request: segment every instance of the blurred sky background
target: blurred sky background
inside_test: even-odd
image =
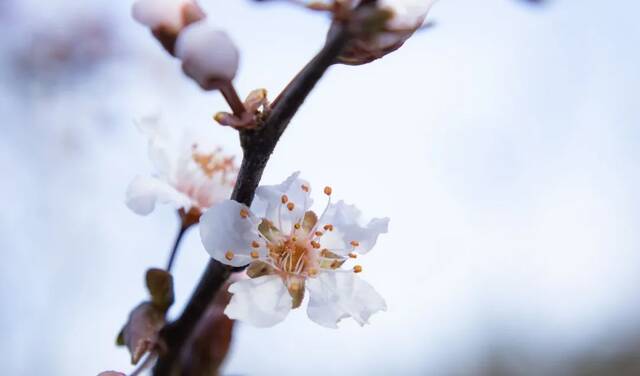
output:
[[[415,36],[399,51],[365,67],[334,66],[306,102],[283,137],[265,172],[263,183],[276,184],[297,169],[316,187],[332,185],[336,197],[358,205],[368,216],[391,216],[390,231],[363,260],[365,278],[388,300],[388,312],[376,315],[364,329],[347,319],[338,330],[325,329],[308,320],[304,309],[293,311],[284,323],[266,330],[240,324],[223,374],[264,375],[500,375],[571,375],[578,360],[592,363],[621,352],[640,358],[640,198],[639,149],[640,47],[639,2],[633,1],[556,0],[538,8],[510,0],[440,0],[430,15],[438,26]],[[229,152],[239,153],[235,131],[214,126],[211,115],[227,107],[218,93],[201,93],[144,28],[130,18],[130,1],[4,0],[0,3],[0,116],[0,170],[4,178],[0,188],[0,356],[4,375],[93,375],[107,369],[130,371],[128,351],[115,347],[115,337],[131,309],[146,296],[142,276],[148,266],[164,266],[178,223],[173,210],[163,205],[146,218],[135,215],[124,204],[125,189],[134,175],[150,173],[145,139],[135,128],[133,120],[158,111],[175,127],[200,127]],[[202,0],[211,21],[226,29],[241,49],[241,66],[236,83],[242,95],[263,86],[274,96],[320,47],[329,22],[324,16],[283,4],[257,4],[249,1]],[[194,230],[183,244],[175,269],[177,303],[169,313],[177,316],[208,259]]]

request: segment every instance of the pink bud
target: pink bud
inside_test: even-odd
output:
[[[140,23],[150,28],[153,34],[161,43],[170,54],[175,55],[174,50],[175,44],[179,33],[187,26],[192,23],[196,22],[205,18],[205,14],[195,1],[191,0],[138,0],[133,4],[132,11],[133,18]]]
[[[180,34],[176,43],[176,56],[181,59],[184,72],[193,79],[205,90],[213,90],[230,81],[235,77],[239,63],[239,54],[237,48],[225,32],[215,29],[205,22],[201,21],[188,26]]]

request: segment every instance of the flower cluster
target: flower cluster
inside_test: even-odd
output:
[[[138,176],[130,184],[127,193],[127,204],[130,209],[139,214],[144,215],[152,212],[157,202],[170,204],[184,213],[191,213],[195,219],[206,209],[229,197],[235,183],[238,170],[234,162],[234,158],[223,155],[220,149],[204,150],[197,144],[185,139],[176,144],[171,136],[170,130],[155,117],[143,118],[137,123],[138,127],[149,139],[149,156],[156,169],[156,174],[152,176]]]
[[[234,295],[225,311],[229,317],[242,320],[260,327],[271,326],[283,320],[291,309],[301,306],[306,289],[310,294],[307,312],[310,319],[323,326],[334,328],[341,319],[351,317],[363,326],[374,312],[387,309],[384,300],[371,286],[356,275],[363,270],[359,264],[347,269],[342,268],[346,262],[370,251],[376,243],[379,234],[387,232],[388,218],[374,219],[364,224],[358,209],[341,201],[331,203],[332,189],[326,186],[323,191],[329,198],[326,206],[319,216],[312,210],[311,186],[296,173],[279,185],[258,187],[253,205],[249,208],[235,201],[227,200],[211,208],[201,216],[200,231],[203,244],[214,259],[231,266],[248,266],[247,273],[250,278],[236,282],[228,289]]]
[[[136,177],[127,191],[127,204],[135,213],[148,214],[154,209],[156,202],[169,203],[178,209],[183,217],[183,229],[199,221],[202,242],[209,254],[219,262],[235,267],[246,267],[247,278],[234,282],[229,288],[232,297],[224,312],[229,316],[262,327],[271,326],[285,319],[290,310],[301,306],[308,291],[307,313],[311,320],[323,326],[335,328],[340,320],[350,317],[363,326],[372,314],[386,309],[386,302],[369,284],[359,278],[362,265],[347,267],[347,263],[370,251],[376,243],[379,235],[387,232],[389,218],[377,218],[364,222],[358,209],[341,201],[334,203],[330,186],[323,189],[329,201],[319,215],[312,210],[311,186],[296,173],[279,185],[258,187],[251,208],[228,198],[235,183],[238,171],[230,157],[223,156],[220,150],[204,151],[197,143],[187,142],[174,146],[173,140],[156,119],[144,119],[138,126],[149,138],[150,156],[157,169],[156,176]],[[169,53],[182,61],[182,70],[205,90],[221,90],[233,113],[219,112],[213,117],[217,122],[241,130],[259,129],[262,120],[271,113],[272,106],[264,89],[253,90],[242,102],[233,86],[239,63],[238,50],[227,34],[212,27],[195,0],[135,0],[132,16],[139,22],[148,27]],[[349,27],[350,42],[333,62],[357,65],[375,60],[400,47],[423,23],[433,0],[406,0],[414,3],[381,0],[374,6],[362,4],[361,0],[330,0],[306,4],[310,8],[332,12],[334,22],[328,36],[336,32],[337,25]]]

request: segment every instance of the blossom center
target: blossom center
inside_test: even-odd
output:
[[[312,248],[307,242],[296,238],[295,236],[291,236],[283,241],[275,243],[268,243],[269,255],[275,267],[280,271],[288,274],[305,275],[313,275],[317,270],[314,266]]]
[[[223,158],[219,156],[220,149],[210,153],[202,153],[197,151],[197,145],[193,144],[192,159],[200,169],[205,176],[211,179],[215,173],[222,173],[224,178],[230,172],[234,171],[235,167],[233,161],[233,157]]]

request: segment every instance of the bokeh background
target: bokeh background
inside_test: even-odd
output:
[[[280,142],[262,180],[273,185],[298,169],[315,186],[332,185],[336,196],[356,204],[370,216],[391,216],[390,231],[363,260],[364,276],[387,300],[389,311],[376,315],[364,329],[347,320],[336,331],[309,322],[304,310],[294,311],[283,324],[265,330],[238,324],[224,375],[640,375],[640,225],[639,170],[640,27],[637,21],[640,4],[634,1],[556,0],[537,6],[513,0],[442,0],[430,13],[437,26],[415,36],[398,52],[363,67],[335,66],[310,96]],[[174,211],[162,206],[147,217],[136,216],[124,206],[124,192],[133,176],[150,172],[144,137],[134,128],[134,119],[157,112],[174,127],[201,127],[230,153],[239,153],[235,132],[214,125],[210,115],[226,108],[219,93],[203,93],[181,74],[178,62],[168,57],[145,29],[131,20],[129,1],[3,0],[0,4],[0,133],[0,255],[0,353],[4,375],[92,375],[107,369],[130,371],[129,354],[113,342],[130,309],[145,297],[143,274],[147,267],[164,265],[178,224]],[[263,86],[274,96],[320,47],[329,22],[324,16],[277,2],[202,0],[211,20],[228,31],[241,49],[242,59],[237,85],[241,93]],[[208,259],[196,231],[189,232],[175,266],[177,301],[170,314],[178,314]]]

